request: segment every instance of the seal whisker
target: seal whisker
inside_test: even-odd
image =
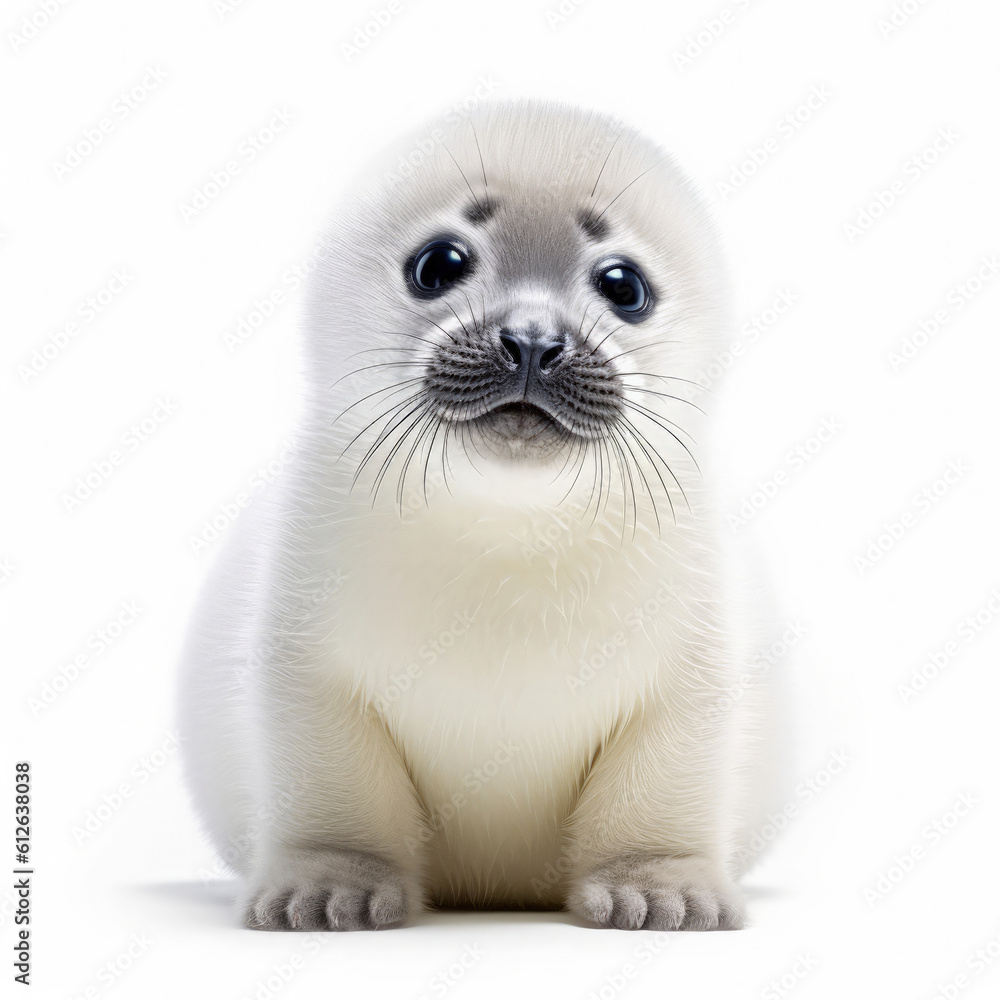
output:
[[[421,402],[403,418],[404,422],[412,414],[416,414],[407,425],[385,457],[374,482],[372,493],[372,506],[376,505],[379,490],[393,459],[412,431],[420,422],[424,415],[425,403]]]
[[[463,320],[461,319],[451,303],[447,301],[445,303],[451,311],[462,328],[462,329],[466,336],[472,338]]]
[[[670,473],[670,477],[674,482],[684,498],[684,502],[688,504],[688,510],[692,506],[688,501],[687,495],[684,491],[684,487],[681,486],[681,482],[677,477],[677,475],[663,456],[659,454],[659,449],[654,449],[657,455],[660,455],[660,461],[663,462],[663,467]],[[637,427],[629,421],[630,425],[637,436],[649,444],[649,439],[645,435],[640,433]],[[685,443],[675,436],[677,435],[672,435],[677,441],[683,449]],[[667,494],[668,500],[671,495],[668,490]],[[695,468],[698,468],[698,463],[695,461]],[[673,504],[671,504],[671,509],[673,509]],[[689,456],[692,453],[688,452]],[[686,447],[684,450],[687,451]]]
[[[586,346],[590,336],[603,316],[610,310],[606,308],[599,314],[592,325],[588,330],[588,332],[581,342],[581,346]]]
[[[614,456],[616,461],[621,482],[622,516],[620,546],[624,548],[625,536],[625,530],[628,519],[627,515],[628,507],[628,494],[626,490],[626,474],[631,485],[631,472],[627,467],[628,463],[617,439],[613,433],[609,433],[608,437],[609,447],[609,455],[612,448],[614,449]],[[635,524],[637,516],[636,500],[633,486],[631,494],[633,506],[633,540],[635,531]],[[609,503],[611,493],[612,483],[609,483]]]
[[[660,454],[628,418],[623,416],[621,420],[623,429],[628,431],[635,440],[639,447],[646,456],[661,485],[669,506],[673,523],[677,524],[676,515],[670,491],[660,472],[655,459],[659,460],[676,483],[676,478],[669,466]],[[651,449],[653,454],[649,455]]]
[[[664,494],[667,498],[675,524],[676,520],[669,490],[658,469],[654,460],[647,449],[643,438],[635,428],[631,421],[626,416],[620,416],[620,420],[624,429],[629,431],[635,439],[640,449],[649,461],[662,487]],[[642,471],[640,464],[636,458],[636,465],[645,483],[649,493],[657,526],[658,536],[662,531],[656,499],[645,475]],[[656,453],[665,466],[665,461]],[[623,442],[627,443],[622,435]],[[628,446],[631,453],[631,446]]]
[[[605,336],[586,356],[589,358],[598,350],[602,347],[605,342],[616,332],[622,329],[625,324],[620,324],[617,326],[612,328]]]
[[[434,413],[428,409],[424,416],[422,423],[404,462],[400,474],[397,486],[397,494],[400,510],[400,516],[402,516],[403,493],[406,474],[412,459],[419,449],[420,444],[429,429],[434,426],[438,419]],[[426,478],[424,484],[424,495],[425,507],[427,502],[426,487]]]
[[[622,399],[623,404],[631,407],[656,422],[673,437],[685,450],[694,462],[694,457],[682,440],[667,427],[668,424],[676,428],[690,439],[693,444],[697,444],[691,434],[675,422],[632,400]]]
[[[675,376],[663,375],[648,372],[636,371],[628,371],[626,372],[618,372],[619,377],[630,377],[634,376],[654,378],[664,380],[679,381],[693,385],[705,391],[711,391],[710,387],[695,381]]]
[[[332,384],[329,388],[333,388],[348,377],[363,372],[388,367],[396,367],[420,365],[424,362],[417,360],[407,361],[383,362],[355,369],[345,375]]]
[[[665,157],[661,157],[644,170],[625,186],[606,206],[594,221],[598,223],[603,216],[619,198],[623,196],[627,190],[639,180],[662,162]]]
[[[398,410],[424,395],[424,390],[420,389],[405,399],[394,404],[384,411],[379,414],[355,434],[338,456],[337,462],[341,461],[346,453],[353,445],[357,440],[376,424],[387,417],[391,420],[393,416]]]
[[[613,141],[603,162],[590,194],[590,198],[593,199],[598,184],[606,166],[625,129],[623,124]]]
[[[472,187],[464,171],[458,161],[452,153],[448,146],[442,143],[442,147],[446,150],[458,169],[470,192],[480,212],[484,212],[484,208]]]
[[[622,383],[622,387],[629,390],[651,394],[667,399],[670,399],[685,403],[692,406],[700,412],[704,414],[704,409],[697,404],[690,400],[670,394],[644,388],[628,383]]]
[[[449,332],[429,317],[413,309],[403,306],[404,310],[420,318],[420,319],[430,323],[439,330],[455,344],[458,345],[457,339]]]
[[[338,414],[331,423],[331,426],[335,425],[344,415],[356,406],[368,400],[381,393],[395,391],[399,391],[402,387],[423,381],[423,376],[418,376],[413,378],[394,383],[388,386],[384,386],[369,393],[352,403]]]
[[[425,393],[421,390],[395,405],[378,417],[352,439],[352,443],[372,425],[385,417],[389,415],[389,421],[386,426],[378,435],[375,441],[364,455],[354,476],[352,487],[356,484],[364,468],[381,445],[403,421],[425,404],[424,399]],[[396,414],[414,400],[420,400],[407,413],[397,419]]]
[[[473,134],[477,150],[479,157],[484,185],[484,193],[488,198],[488,184],[482,152],[474,124],[471,118],[469,120],[469,124]]]

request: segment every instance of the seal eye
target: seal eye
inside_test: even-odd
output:
[[[595,273],[595,282],[598,289],[619,311],[634,319],[647,310],[651,301],[650,291],[642,272],[634,265],[621,261],[615,261],[600,266]]]
[[[461,278],[468,268],[470,258],[467,249],[455,241],[441,239],[429,243],[415,254],[409,268],[410,281],[419,292],[426,294],[436,294],[449,284]]]

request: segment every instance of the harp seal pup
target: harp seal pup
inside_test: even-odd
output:
[[[668,156],[635,130],[604,114],[545,102],[513,101],[418,131],[376,161],[330,220],[306,294],[304,406],[294,453],[281,478],[240,517],[200,600],[184,653],[181,704],[187,778],[202,821],[220,855],[244,880],[240,908],[247,927],[268,929],[359,929],[395,926],[430,906],[570,910],[588,922],[627,929],[733,929],[744,921],[737,859],[753,818],[760,739],[738,684],[759,634],[728,554],[734,540],[715,507],[710,396],[695,383],[728,334],[726,282],[708,210]]]

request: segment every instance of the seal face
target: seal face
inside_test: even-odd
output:
[[[752,754],[738,737],[737,709],[720,707],[720,693],[739,689],[738,713],[754,700],[735,680],[761,641],[734,627],[735,592],[717,541],[710,477],[701,472],[705,423],[700,377],[728,337],[723,275],[708,213],[667,155],[638,133],[601,113],[521,100],[486,107],[474,119],[458,115],[406,138],[368,169],[330,222],[311,272],[305,336],[306,401],[295,453],[282,480],[237,521],[185,653],[186,760],[195,794],[219,850],[246,880],[242,914],[248,927],[344,929],[393,926],[424,905],[571,909],[601,926],[656,929],[736,927],[742,918],[733,854],[750,824],[743,774]]]
[[[368,494],[376,506],[395,498],[398,509],[418,478],[446,479],[449,492],[461,497],[467,481],[511,466],[547,468],[572,505],[586,513],[613,502],[621,531],[675,521],[697,481],[693,444],[699,420],[698,373],[725,323],[710,220],[668,157],[637,133],[599,115],[567,112],[528,102],[453,122],[417,169],[404,172],[389,153],[384,171],[370,170],[328,236],[325,253],[332,265],[350,255],[356,260],[350,289],[333,281],[337,266],[318,269],[311,300],[314,369],[330,376],[313,401],[317,416],[329,421],[354,493]],[[357,352],[359,329],[366,329],[370,343]],[[534,499],[549,504],[554,497],[542,491]]]

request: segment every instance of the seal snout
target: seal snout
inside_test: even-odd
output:
[[[524,374],[527,380],[541,372],[551,369],[557,362],[565,347],[565,340],[561,335],[544,333],[536,329],[514,330],[505,328],[500,330],[498,337],[503,350],[517,371]]]

